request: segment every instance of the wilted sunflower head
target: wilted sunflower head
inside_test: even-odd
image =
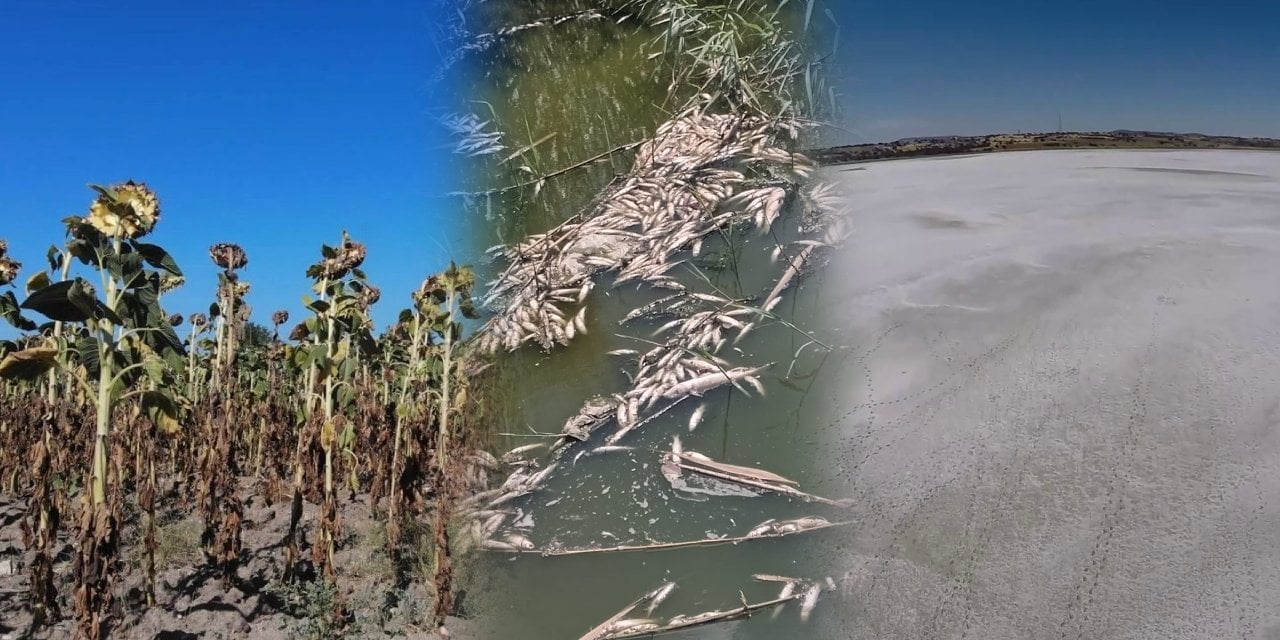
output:
[[[210,256],[215,264],[227,270],[231,270],[243,268],[247,265],[247,255],[239,245],[232,243],[218,243],[210,247]]]
[[[289,335],[289,339],[295,341],[304,341],[311,335],[310,331],[305,322],[302,322],[295,326]]]
[[[378,287],[371,285],[366,285],[359,295],[358,300],[361,306],[366,309],[370,308],[380,300],[381,292]]]
[[[124,183],[106,188],[93,186],[99,193],[98,197],[91,205],[89,214],[83,221],[109,237],[137,238],[145,235],[154,229],[161,214],[158,196],[143,183],[135,183],[131,180]]]
[[[344,230],[342,244],[336,248],[325,247],[326,256],[332,253],[331,257],[326,257],[308,270],[308,276],[313,277],[323,277],[327,279],[338,279],[344,277],[352,270],[360,267],[367,255],[367,249],[364,244],[353,241]]]
[[[176,327],[181,325],[184,321],[183,315],[179,314],[172,314],[168,319],[170,326]]]
[[[344,238],[337,257],[343,267],[348,270],[360,267],[367,255],[367,249],[364,244],[353,241],[344,233]]]
[[[191,322],[193,326],[198,327],[202,327],[206,325],[208,321],[207,316],[203,313],[196,313],[191,315]]]
[[[161,293],[167,293],[179,288],[185,284],[185,277],[168,275],[161,278],[159,283]]]
[[[6,240],[0,237],[0,257],[4,257],[7,253],[8,249],[8,244]]]
[[[272,315],[272,321],[275,326],[280,326],[289,321],[289,314],[287,310],[277,310]]]
[[[0,253],[0,286],[9,284],[15,280],[21,268],[21,263]]]

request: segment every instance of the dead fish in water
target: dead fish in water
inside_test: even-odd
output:
[[[481,542],[482,547],[490,550],[511,552],[520,551],[521,549],[509,543],[495,540],[486,539]]]
[[[688,430],[691,432],[700,424],[707,407],[707,404],[704,402],[695,409],[690,418],[688,425]]]
[[[757,525],[746,534],[746,537],[757,537],[776,534],[778,529],[775,519],[769,519]]]
[[[492,536],[506,519],[507,519],[508,515],[504,513],[497,513],[484,521],[482,525],[483,537],[488,538]]]
[[[801,622],[807,621],[818,599],[822,586],[818,583],[813,583],[806,592],[802,600],[800,615]]]
[[[459,509],[465,509],[479,504],[484,501],[501,494],[501,489],[490,489],[474,494],[460,502],[458,506]]]
[[[681,454],[681,458],[712,470],[730,475],[742,477],[753,480],[785,485],[796,486],[797,482],[774,473],[760,469],[720,462],[714,460],[700,453],[691,451]]]
[[[544,469],[531,477],[529,479],[527,485],[532,488],[540,486],[558,467],[560,463],[552,463]]]
[[[786,583],[795,583],[800,580],[796,578],[767,574],[753,574],[753,579],[760,581]]]
[[[503,537],[502,541],[507,543],[520,550],[532,550],[536,548],[536,545],[528,538],[522,534],[514,533],[510,533]]]
[[[830,526],[831,522],[824,518],[819,516],[808,516],[784,521],[787,523],[794,524],[802,530],[805,530],[820,527]]]
[[[502,460],[509,464],[513,462],[518,458],[522,458],[524,454],[546,446],[546,443],[535,443],[514,448],[502,455]]]
[[[795,594],[796,581],[788,581],[782,588],[777,597],[778,600],[782,600],[790,598]],[[781,607],[776,607],[771,615],[771,619],[776,619],[781,611]]]
[[[592,453],[602,453],[626,451],[631,451],[636,448],[632,446],[610,445],[602,445],[592,450]]]
[[[521,469],[511,473],[498,490],[513,490],[527,483],[529,479],[534,476]]]
[[[727,384],[733,383],[744,377],[757,375],[767,369],[769,365],[754,368],[742,367],[732,369],[726,372],[719,372],[711,373],[688,380],[672,386],[665,390],[663,396],[669,398],[678,398],[690,395],[701,395],[706,392]]]
[[[613,634],[626,631],[629,632],[637,632],[660,628],[660,621],[653,619],[644,619],[636,618],[621,620],[611,625],[607,628],[606,633]]]
[[[646,610],[646,615],[650,615],[670,594],[676,587],[676,583],[672,582],[668,582],[654,591],[650,597],[650,601]]]

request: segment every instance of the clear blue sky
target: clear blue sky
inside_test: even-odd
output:
[[[852,141],[879,141],[911,136],[1054,130],[1061,110],[1064,130],[1144,129],[1280,137],[1280,2],[1225,0],[985,0],[970,2],[951,0],[831,0],[842,26],[841,86],[846,127],[853,130]]]
[[[164,218],[150,239],[169,248],[187,273],[189,283],[167,300],[170,311],[185,313],[206,309],[214,294],[217,275],[206,250],[220,240],[242,244],[251,259],[243,278],[251,282],[255,320],[267,324],[274,308],[288,308],[295,319],[301,317],[301,296],[309,291],[304,269],[318,259],[320,242],[337,243],[344,228],[370,247],[365,269],[384,294],[375,316],[381,327],[392,320],[420,281],[466,249],[456,203],[440,196],[449,186],[451,165],[436,112],[456,93],[432,80],[439,67],[437,1],[180,2],[151,0],[125,3],[60,0],[1,0],[0,18],[7,27],[0,43],[0,190],[8,194],[0,214],[0,232],[24,266],[22,281],[44,265],[46,248],[63,240],[62,217],[84,213],[94,194],[84,185],[134,179],[148,182],[160,194]]]

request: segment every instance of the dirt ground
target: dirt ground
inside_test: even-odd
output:
[[[274,639],[352,637],[437,638],[428,628],[431,591],[420,584],[396,585],[394,568],[382,545],[383,527],[373,519],[363,498],[339,503],[345,538],[337,557],[341,575],[337,591],[325,588],[322,579],[284,588],[279,581],[285,557],[283,543],[290,511],[287,501],[268,504],[247,480],[243,485],[246,518],[242,538],[247,557],[231,586],[225,590],[220,579],[205,568],[200,547],[201,524],[198,517],[174,507],[159,515],[157,566],[159,570],[156,607],[145,609],[140,589],[143,585],[142,552],[136,529],[125,529],[127,577],[117,590],[120,612],[112,638],[180,639],[255,638]],[[68,638],[73,632],[70,573],[73,548],[64,524],[56,567],[65,620],[28,637],[31,617],[26,598],[29,557],[24,551],[19,521],[25,505],[9,496],[0,498],[0,638]],[[352,614],[347,624],[340,626],[324,615],[337,596]],[[455,619],[446,624],[453,638],[467,638],[467,620]],[[303,519],[310,523],[317,515],[315,506],[307,504]],[[306,539],[313,540],[315,535],[309,530]]]
[[[827,278],[830,312],[855,348],[844,358],[829,436],[839,451],[836,466],[858,503],[859,524],[833,562],[844,564],[844,600],[819,618],[822,638],[1280,638],[1280,417],[1280,153],[1235,151],[1049,151],[879,163],[830,169],[848,190],[856,230]]]

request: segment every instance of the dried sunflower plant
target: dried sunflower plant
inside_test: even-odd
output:
[[[219,579],[223,590],[252,594],[293,583],[319,581],[336,594],[347,573],[362,573],[343,523],[355,514],[389,535],[366,537],[383,542],[397,588],[425,590],[437,625],[454,612],[451,503],[486,489],[495,460],[482,450],[483,407],[474,390],[481,365],[463,330],[463,317],[475,317],[470,269],[453,265],[424,281],[392,327],[378,333],[372,312],[383,296],[361,268],[369,249],[344,232],[336,246],[321,246],[319,260],[305,271],[314,284],[301,322],[283,337],[289,310],[270,313],[271,330],[253,323],[248,252],[233,242],[214,243],[207,254],[219,272],[210,307],[185,316],[165,311],[169,293],[183,284],[183,272],[167,250],[146,240],[161,219],[160,199],[142,182],[99,187],[86,214],[65,219],[66,242],[48,250],[48,268],[27,278],[25,300],[16,295],[21,266],[0,240],[0,316],[20,334],[0,344],[0,491],[26,502],[21,524],[26,548],[28,631],[61,630],[65,611],[74,611],[75,633],[81,638],[106,638],[185,587],[162,579],[162,522],[189,519],[197,527],[202,560],[190,580]],[[345,630],[371,607],[334,597],[326,628]],[[249,522],[249,504],[284,503],[278,522]],[[242,537],[246,527],[279,529],[283,538],[257,549]],[[58,551],[70,541],[74,562],[56,563]]]

